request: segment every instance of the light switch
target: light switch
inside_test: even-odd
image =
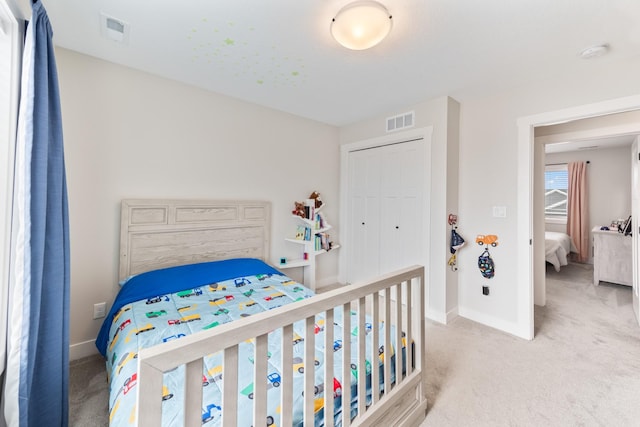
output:
[[[506,218],[506,206],[494,206],[493,209],[493,217],[504,218]]]

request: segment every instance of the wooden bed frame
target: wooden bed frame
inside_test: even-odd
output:
[[[365,331],[365,314],[374,325],[384,321],[384,338],[379,343],[378,334],[371,334],[373,354],[365,354],[365,334],[358,334],[357,369],[362,373],[368,360],[378,360],[377,347],[400,349],[406,342],[406,372],[391,383],[391,359],[384,366],[384,394],[380,390],[380,374],[378,369],[371,369],[372,402],[368,408],[364,399],[358,399],[358,416],[352,420],[343,416],[342,425],[375,426],[415,426],[425,417],[426,409],[424,366],[425,361],[424,320],[424,267],[414,266],[366,283],[351,285],[229,323],[140,351],[138,357],[138,426],[161,426],[163,373],[185,364],[184,427],[202,426],[202,378],[203,356],[220,351],[224,352],[222,400],[222,426],[235,426],[238,408],[238,344],[250,339],[255,341],[253,425],[258,426],[267,420],[266,403],[267,383],[255,379],[267,377],[267,336],[270,331],[282,328],[282,366],[293,366],[292,342],[294,322],[304,321],[306,330],[303,363],[313,365],[315,346],[314,324],[316,315],[323,315],[327,325],[333,324],[334,314],[341,309],[344,317],[344,337],[334,337],[333,327],[325,330],[325,348],[333,348],[334,338],[350,343],[351,319],[349,313],[358,312],[358,331]],[[159,268],[198,262],[241,257],[254,257],[269,262],[270,203],[261,201],[153,200],[123,200],[122,205],[120,278]],[[282,369],[280,426],[292,426],[293,370]],[[314,425],[314,369],[304,371],[304,425]],[[324,367],[324,390],[333,390],[333,352],[326,352]],[[351,400],[351,375],[345,375],[342,383],[343,403]],[[343,372],[350,372],[351,347],[343,346]],[[324,401],[324,414],[333,414],[334,401],[330,398]],[[403,372],[402,357],[395,357],[395,372]],[[359,375],[358,390],[365,390],[366,375]],[[327,416],[325,426],[334,426],[333,416]],[[406,336],[390,334],[392,328],[403,331]]]

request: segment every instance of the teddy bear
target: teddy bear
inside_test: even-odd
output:
[[[294,201],[295,207],[295,208],[292,212],[292,214],[305,218],[306,217],[304,208],[304,204],[296,201],[295,203]]]
[[[323,203],[321,199],[320,193],[316,192],[318,191],[313,191],[309,197],[309,199],[311,199],[315,200],[315,208],[317,209],[321,207]]]

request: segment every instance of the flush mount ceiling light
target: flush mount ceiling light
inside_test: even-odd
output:
[[[346,5],[341,9],[333,19],[331,23],[330,30],[332,35],[336,41],[346,48],[354,50],[362,50],[370,48],[380,43],[389,33],[392,27],[392,17],[383,5],[375,1],[357,1]]]

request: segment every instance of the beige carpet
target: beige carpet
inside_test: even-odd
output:
[[[587,265],[571,264],[559,272],[547,271],[547,307],[535,307],[536,337],[532,342],[527,342],[460,318],[448,325],[429,324],[427,330],[429,383],[428,387],[429,409],[424,426],[640,426],[640,330],[632,312],[630,288],[611,284],[592,285],[592,269]]]
[[[69,427],[108,427],[108,413],[109,391],[107,380],[105,363],[102,356],[92,356],[71,362],[70,367],[69,392]]]
[[[635,321],[631,306],[631,288],[605,283],[596,288],[591,284],[592,272],[590,266],[570,264],[559,273],[548,271],[546,308],[536,307],[536,337],[531,343],[460,318],[445,326],[431,322],[427,324],[427,355],[429,412],[422,426],[436,427],[461,426],[640,426],[640,329]],[[90,357],[71,364],[70,379],[70,426],[108,426],[107,402],[108,392],[104,363],[100,357]]]

